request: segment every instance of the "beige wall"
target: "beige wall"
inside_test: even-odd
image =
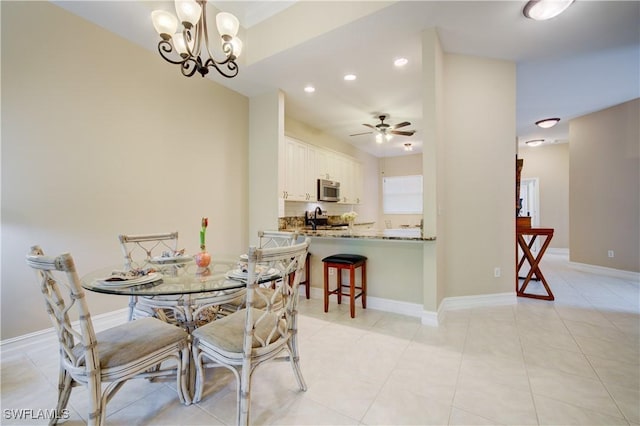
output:
[[[379,179],[379,216],[380,228],[385,227],[386,221],[390,221],[392,228],[397,228],[403,225],[419,225],[423,215],[411,215],[383,214],[382,187],[382,178],[392,176],[422,175],[422,154],[415,154],[405,156],[387,157],[379,159],[380,178]]]
[[[40,244],[49,255],[69,251],[74,255],[81,275],[100,266],[122,263],[116,236],[120,233],[145,233],[177,230],[186,252],[197,252],[200,216],[209,216],[208,249],[213,253],[239,253],[247,245],[247,195],[237,188],[247,188],[248,120],[248,99],[201,77],[184,78],[177,67],[162,60],[157,53],[147,51],[47,2],[2,2],[2,252],[1,297],[2,340],[50,327],[33,274],[25,264],[24,257],[32,244]],[[123,297],[88,294],[88,301],[93,315],[126,307],[128,301]]]
[[[443,200],[438,209],[438,221],[444,221],[444,231],[438,233],[438,245],[443,240],[447,297],[514,292],[515,272],[515,219],[513,210],[515,175],[515,128],[516,72],[515,63],[460,55],[444,54],[444,101],[443,160],[437,165],[444,169],[444,189]],[[495,267],[501,268],[501,278],[494,277]]]
[[[521,179],[538,178],[539,186],[539,203],[540,207],[539,218],[539,227],[545,227],[554,228],[554,235],[550,243],[551,248],[569,248],[569,143],[553,144],[534,147],[519,147],[518,157],[524,160]]]
[[[640,272],[640,130],[638,124],[640,113],[640,98],[575,119],[570,122],[570,260],[575,262],[635,272]],[[608,258],[608,250],[613,250],[615,258]]]

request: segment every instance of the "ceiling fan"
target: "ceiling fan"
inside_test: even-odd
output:
[[[411,125],[411,123],[406,121],[393,125],[384,122],[389,117],[386,113],[376,116],[381,122],[375,125],[367,124],[363,124],[363,125],[372,129],[372,131],[353,134],[349,136],[355,136],[376,133],[376,140],[378,143],[382,143],[383,136],[386,140],[390,140],[393,135],[412,136],[415,132],[415,130],[396,130]]]

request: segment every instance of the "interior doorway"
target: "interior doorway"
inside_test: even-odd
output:
[[[539,227],[540,220],[539,217],[539,178],[527,178],[521,180],[520,193],[521,207],[520,216],[527,216],[531,217],[531,227]],[[537,239],[532,248],[535,252],[539,248]]]
[[[520,193],[521,205],[522,207],[520,213],[521,216],[527,216],[531,217],[531,224],[534,228],[539,226],[539,178],[527,178],[521,180]]]

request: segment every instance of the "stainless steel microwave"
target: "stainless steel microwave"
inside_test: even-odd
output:
[[[317,197],[318,201],[334,202],[338,202],[340,199],[340,183],[335,181],[328,180],[322,179],[317,179]]]

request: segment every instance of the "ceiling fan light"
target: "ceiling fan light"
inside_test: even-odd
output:
[[[380,134],[376,134],[375,139],[376,143],[381,144],[383,141],[382,135]]]
[[[550,128],[556,125],[560,120],[560,118],[555,117],[557,118],[548,118],[540,120],[535,123],[538,127],[545,128],[545,129]]]
[[[390,141],[393,137],[394,136],[388,133],[385,133],[385,136],[384,134],[386,141]]]
[[[559,15],[571,5],[574,0],[529,0],[522,11],[525,17],[535,20],[547,20]]]

